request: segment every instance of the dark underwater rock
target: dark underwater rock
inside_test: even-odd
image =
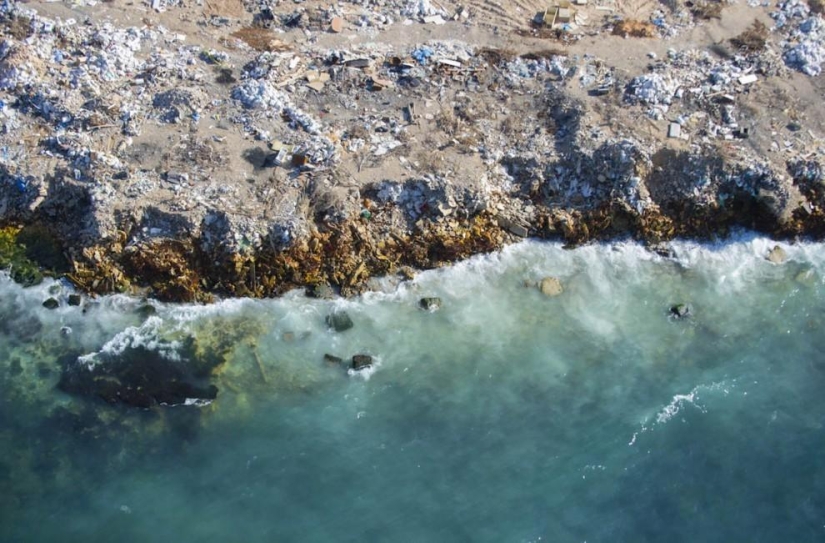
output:
[[[217,398],[218,389],[203,374],[202,369],[182,356],[178,360],[167,356],[162,351],[149,349],[140,345],[128,347],[118,354],[99,353],[92,364],[78,357],[65,361],[58,388],[67,393],[100,398],[111,404],[119,403],[141,408],[148,408],[159,405],[197,405]]]
[[[157,313],[156,307],[152,305],[147,303],[138,307],[136,311],[141,320],[144,321],[150,317],[153,316]]]
[[[670,314],[677,319],[681,319],[689,317],[692,313],[692,307],[688,304],[681,303],[674,305],[670,308]]]
[[[42,303],[43,307],[44,307],[51,310],[51,309],[55,309],[59,307],[59,303],[57,299],[53,298],[49,298]]]
[[[325,362],[331,365],[338,365],[342,363],[344,361],[340,357],[327,353],[323,357]]]
[[[62,245],[50,230],[40,225],[32,224],[21,229],[17,236],[17,243],[23,246],[27,258],[39,266],[57,275],[69,272],[72,268],[64,254]]]
[[[355,325],[346,311],[336,311],[326,317],[326,324],[337,332],[342,332],[350,329]]]

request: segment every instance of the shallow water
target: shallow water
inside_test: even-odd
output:
[[[821,541],[825,536],[825,473],[821,452],[825,446],[825,335],[825,244],[784,245],[790,260],[775,266],[763,258],[774,242],[752,236],[722,246],[675,243],[676,259],[663,259],[630,243],[566,250],[557,245],[528,242],[447,269],[420,274],[416,280],[350,301],[324,302],[293,294],[274,301],[233,300],[206,307],[157,305],[157,314],[142,323],[137,301],[115,295],[86,308],[43,309],[40,304],[58,284],[22,290],[3,279],[0,311],[0,541],[161,541],[591,541]],[[217,400],[205,407],[160,407],[144,411],[56,391],[60,356],[117,351],[119,345],[137,342],[163,349],[185,334],[235,341],[228,362],[214,382],[220,390]],[[378,362],[370,372],[355,373],[324,363],[323,354],[373,354]],[[523,285],[549,274],[561,278],[566,292],[550,299]],[[356,326],[345,333],[329,332],[323,319],[334,308],[347,310]],[[693,316],[683,321],[668,317],[670,305],[689,301]],[[432,313],[416,308],[421,296],[441,296],[443,309]]]

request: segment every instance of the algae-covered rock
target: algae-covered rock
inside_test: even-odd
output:
[[[185,327],[164,325],[164,320],[157,316],[149,316],[141,326],[128,328],[119,333],[96,352],[61,360],[62,372],[58,387],[65,392],[102,399],[109,403],[120,403],[135,407],[146,408],[161,405],[203,405],[216,398],[218,390],[213,381],[227,364],[234,349],[239,345],[248,345],[261,331],[262,321],[255,319],[240,319],[227,316],[218,316],[189,324]]]
[[[677,319],[681,319],[689,317],[692,313],[692,309],[690,305],[685,303],[674,304],[670,309],[670,313],[673,317]]]
[[[420,308],[429,311],[435,311],[441,308],[442,302],[441,298],[437,297],[425,297],[420,300],[419,303]]]
[[[311,298],[328,299],[333,299],[335,296],[335,291],[329,285],[325,284],[315,284],[307,287],[305,291],[306,296]]]
[[[347,312],[342,310],[340,311],[336,311],[326,317],[326,324],[337,332],[342,332],[351,329],[354,325],[352,320]]]
[[[118,354],[98,353],[96,360],[91,363],[87,357],[78,357],[64,366],[58,386],[63,392],[100,398],[111,404],[122,403],[133,407],[148,408],[159,405],[197,405],[217,398],[218,388],[193,371],[187,358],[175,359],[163,350],[153,350],[141,345],[132,345]]]
[[[46,228],[36,224],[24,226],[17,235],[17,244],[23,246],[26,257],[41,267],[55,274],[64,274],[70,270],[70,265],[63,252],[62,246],[58,239]]]
[[[24,286],[31,286],[41,283],[43,279],[43,275],[37,265],[26,256],[26,248],[18,242],[19,229],[14,227],[7,227],[0,229],[0,269],[5,269],[9,270],[11,278],[16,282]]]

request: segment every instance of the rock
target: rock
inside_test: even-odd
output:
[[[352,357],[352,369],[358,371],[368,368],[372,366],[372,356],[363,354],[359,354]]]
[[[523,237],[521,238],[527,237],[529,232],[527,228],[521,225],[517,224],[511,224],[508,228],[509,232],[518,237]]]
[[[101,362],[90,367],[80,358],[75,355],[68,355],[59,361],[63,368],[58,388],[67,393],[100,398],[111,404],[121,403],[126,405],[145,409],[161,405],[202,405],[217,398],[218,388],[205,377],[199,377],[193,367],[198,361],[188,361],[190,357],[185,357],[182,363],[174,363],[164,356],[162,352],[142,346],[130,346],[118,354],[100,353]]]
[[[801,271],[796,274],[795,279],[796,282],[806,286],[813,286],[816,282],[816,274],[813,268],[809,268]]]
[[[305,295],[310,298],[328,299],[332,299],[336,296],[333,288],[326,284],[318,284],[309,286],[305,290]]]
[[[407,280],[413,280],[416,274],[415,270],[409,266],[403,266],[399,268],[397,273],[400,275],[402,279]]]
[[[775,245],[770,251],[766,257],[767,260],[775,264],[780,264],[787,260],[787,255],[785,251],[779,245]]]
[[[354,326],[353,322],[346,311],[336,311],[326,317],[326,324],[337,332],[342,332],[348,330]]]
[[[681,303],[675,305],[670,308],[670,314],[678,319],[686,318],[692,314],[692,310],[690,305]]]
[[[420,300],[419,304],[422,309],[429,311],[435,311],[441,308],[442,302],[441,298],[437,297],[425,297]]]
[[[324,361],[325,362],[331,365],[338,365],[342,363],[343,359],[337,356],[330,354],[326,353],[323,357]]]
[[[147,319],[152,316],[154,316],[157,312],[156,307],[150,304],[145,304],[136,309],[136,311],[142,321]]]
[[[68,297],[68,305],[71,306],[80,306],[82,301],[82,299],[81,295],[77,294],[70,294]]]
[[[58,308],[60,304],[59,303],[57,299],[53,298],[48,298],[48,299],[44,301],[42,305],[46,308],[49,309],[54,309]]]
[[[500,217],[497,221],[500,227],[506,230],[515,236],[524,238],[528,236],[529,230],[524,226],[504,217]]]
[[[664,243],[656,243],[648,246],[648,250],[664,258],[675,258],[675,254],[672,248],[668,244]]]
[[[549,296],[558,296],[563,292],[563,288],[561,283],[558,278],[553,277],[549,276],[542,279],[538,284],[539,289],[544,295]]]

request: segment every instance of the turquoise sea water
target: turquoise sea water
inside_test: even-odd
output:
[[[674,243],[675,259],[661,258],[631,243],[567,250],[556,244],[528,242],[442,270],[424,273],[401,286],[385,281],[385,291],[349,301],[313,301],[297,293],[273,301],[232,300],[205,307],[158,305],[155,316],[139,316],[140,301],[115,295],[82,309],[65,305],[51,312],[40,305],[51,289],[61,300],[67,289],[47,284],[24,291],[3,278],[0,292],[0,541],[21,541],[410,541],[570,542],[627,541],[825,541],[825,334],[825,244],[785,245],[789,261],[775,266],[763,258],[775,242],[747,236],[720,246]],[[205,342],[233,338],[228,363],[215,379],[219,397],[208,406],[167,406],[141,410],[58,391],[62,363],[81,354],[94,362],[129,345],[171,351],[189,334]],[[371,370],[357,373],[323,362],[325,352],[346,358],[358,353],[372,354],[378,362]],[[566,292],[552,299],[523,284],[550,274],[561,279]],[[342,334],[328,330],[323,319],[334,309],[346,310],[356,326]],[[681,321],[669,317],[668,308],[679,302],[690,302],[693,315]],[[432,314],[417,308],[419,298],[441,296],[443,307]]]

